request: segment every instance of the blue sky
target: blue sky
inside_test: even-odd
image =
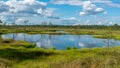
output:
[[[0,19],[1,19],[6,22],[11,23],[15,20],[13,19],[16,18],[15,22],[17,23],[15,24],[23,24],[23,21],[27,19],[28,21],[29,19],[29,24],[40,24],[45,21],[48,22],[53,22],[53,24],[64,25],[85,25],[95,25],[111,25],[116,24],[114,23],[120,24],[120,1],[118,0],[0,0]]]

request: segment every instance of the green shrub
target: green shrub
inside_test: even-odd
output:
[[[72,47],[68,46],[67,45],[66,50],[71,50],[71,48]]]

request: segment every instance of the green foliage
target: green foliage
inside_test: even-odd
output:
[[[50,48],[53,50],[56,50],[56,48],[54,47]]]
[[[79,49],[77,47],[73,47],[72,49]]]
[[[66,50],[71,50],[71,48],[72,47],[68,46],[67,45]]]

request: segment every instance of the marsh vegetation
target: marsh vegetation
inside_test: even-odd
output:
[[[19,47],[10,46],[6,45],[8,46],[3,47],[5,46],[0,46],[0,67],[3,68],[29,68],[27,67],[32,68],[60,68],[58,67],[63,68],[89,68],[87,67],[92,68],[119,68],[120,66],[120,47],[113,47],[108,49],[106,48],[97,48],[87,49],[89,48],[81,49],[67,47],[67,50],[54,50],[54,48],[52,49],[36,48],[32,48],[17,46]],[[26,44],[25,45],[26,47]]]
[[[66,50],[58,50],[54,47],[49,49],[43,48],[38,48],[34,46],[36,45],[28,42],[26,42],[21,40],[5,39],[0,38],[0,68],[38,68],[119,68],[120,66],[120,48],[119,46],[115,47],[111,47],[105,48],[107,47],[99,48],[85,48],[81,49],[74,47],[66,47]],[[78,35],[85,34],[94,35],[94,37],[105,38],[109,39],[110,41],[111,37],[113,39],[120,39],[119,36],[120,32],[119,31],[119,26],[110,26],[112,29],[112,31],[108,31],[108,26],[2,26],[1,25],[0,30],[1,35],[9,33],[18,33],[37,34],[50,34],[48,35],[55,34],[55,35],[62,34],[69,34],[73,35],[74,34]],[[26,30],[23,29],[26,28]]]

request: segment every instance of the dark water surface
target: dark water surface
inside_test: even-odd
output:
[[[89,48],[100,47],[104,47],[108,46],[108,39],[103,39],[95,38],[91,35],[68,35],[70,34],[66,35],[56,35],[40,34],[33,34],[17,33],[18,34],[12,33],[8,33],[10,34],[6,34],[2,35],[2,38],[5,39],[10,39],[19,40],[23,40],[33,43],[37,44],[36,45],[36,47],[41,47],[39,48],[43,47],[50,48],[55,47],[57,49],[64,49],[62,50],[66,49],[67,46],[71,47],[84,48]],[[120,45],[120,41],[118,40],[110,39],[109,46],[118,46]]]

